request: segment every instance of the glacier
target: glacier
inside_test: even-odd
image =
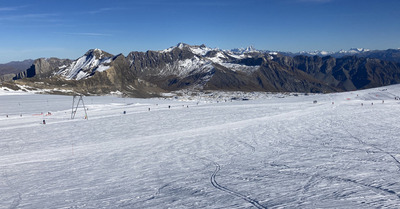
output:
[[[139,99],[108,96],[84,98],[89,120],[84,120],[84,111],[80,105],[74,120],[70,119],[72,96],[43,95],[0,89],[0,208],[397,208],[400,204],[400,144],[398,116],[400,112],[400,101],[394,99],[400,93],[400,84],[373,89],[331,94],[285,94],[229,92],[189,92],[172,95],[168,98]]]

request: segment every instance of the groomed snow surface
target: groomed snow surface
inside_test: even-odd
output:
[[[283,98],[260,93],[256,99],[246,101],[198,98],[200,100],[158,99],[138,99],[107,97],[84,97],[89,119],[84,120],[84,112],[80,105],[74,120],[70,119],[72,97],[48,95],[10,95],[3,92],[0,101],[0,208],[398,208],[400,204],[400,122],[400,101],[393,99],[400,93],[400,85],[381,88],[336,94],[287,96]]]

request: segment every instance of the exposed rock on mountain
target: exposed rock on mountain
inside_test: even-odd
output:
[[[74,61],[68,65],[64,65],[60,67],[56,75],[60,75],[65,78],[70,80],[71,79],[79,80],[93,76],[97,72],[102,72],[110,68],[109,64],[114,56],[110,54],[99,49],[93,49],[88,51],[85,55]]]
[[[363,53],[359,55],[360,57],[373,58],[387,61],[391,61],[395,62],[400,63],[400,49],[389,49],[387,50],[376,50]]]
[[[293,58],[292,66],[304,72],[318,80],[330,86],[346,91],[351,90],[362,89],[394,84],[398,83],[400,80],[400,64],[392,62],[384,61],[378,59],[362,58],[354,56],[347,56],[342,58],[324,57],[320,57],[316,56],[312,57],[302,56],[298,56]]]
[[[200,90],[253,91],[265,91],[276,92],[280,91],[301,92],[328,92],[360,89],[400,83],[400,63],[355,56],[346,56],[341,58],[312,56],[285,56],[278,53],[261,52],[252,48],[230,51],[209,48],[204,45],[198,46],[192,46],[182,43],[168,49],[160,51],[132,52],[126,57],[121,54],[115,56],[98,49],[89,50],[86,54],[74,61],[54,58],[36,60],[31,68],[15,76],[15,84],[23,84],[37,88],[57,88],[85,94],[108,94],[114,92],[119,92],[126,95],[145,97],[158,95],[159,93],[184,89]]]
[[[46,78],[52,75],[55,71],[64,66],[70,65],[72,61],[67,59],[49,58],[50,59],[41,58],[36,60],[35,60],[32,66],[28,69],[24,71],[17,74],[16,75],[13,79],[15,80],[25,78],[30,78],[35,77],[40,79],[41,78]]]
[[[4,64],[0,64],[0,81],[10,80],[14,77],[16,73],[19,73],[27,69],[33,64],[34,60],[32,60],[28,59],[30,60],[18,61],[11,62]]]

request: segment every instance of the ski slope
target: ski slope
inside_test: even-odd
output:
[[[260,93],[246,101],[220,99],[209,99],[202,97],[170,99],[142,99],[107,97],[84,97],[85,104],[88,109],[88,120],[84,120],[84,111],[79,107],[74,120],[70,119],[72,100],[71,96],[40,95],[0,93],[0,208],[398,208],[400,204],[400,144],[399,129],[400,101],[394,99],[400,92],[400,85],[336,94],[289,96],[274,96]]]

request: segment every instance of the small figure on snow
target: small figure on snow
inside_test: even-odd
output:
[[[45,120],[43,120],[43,124],[46,124]]]

